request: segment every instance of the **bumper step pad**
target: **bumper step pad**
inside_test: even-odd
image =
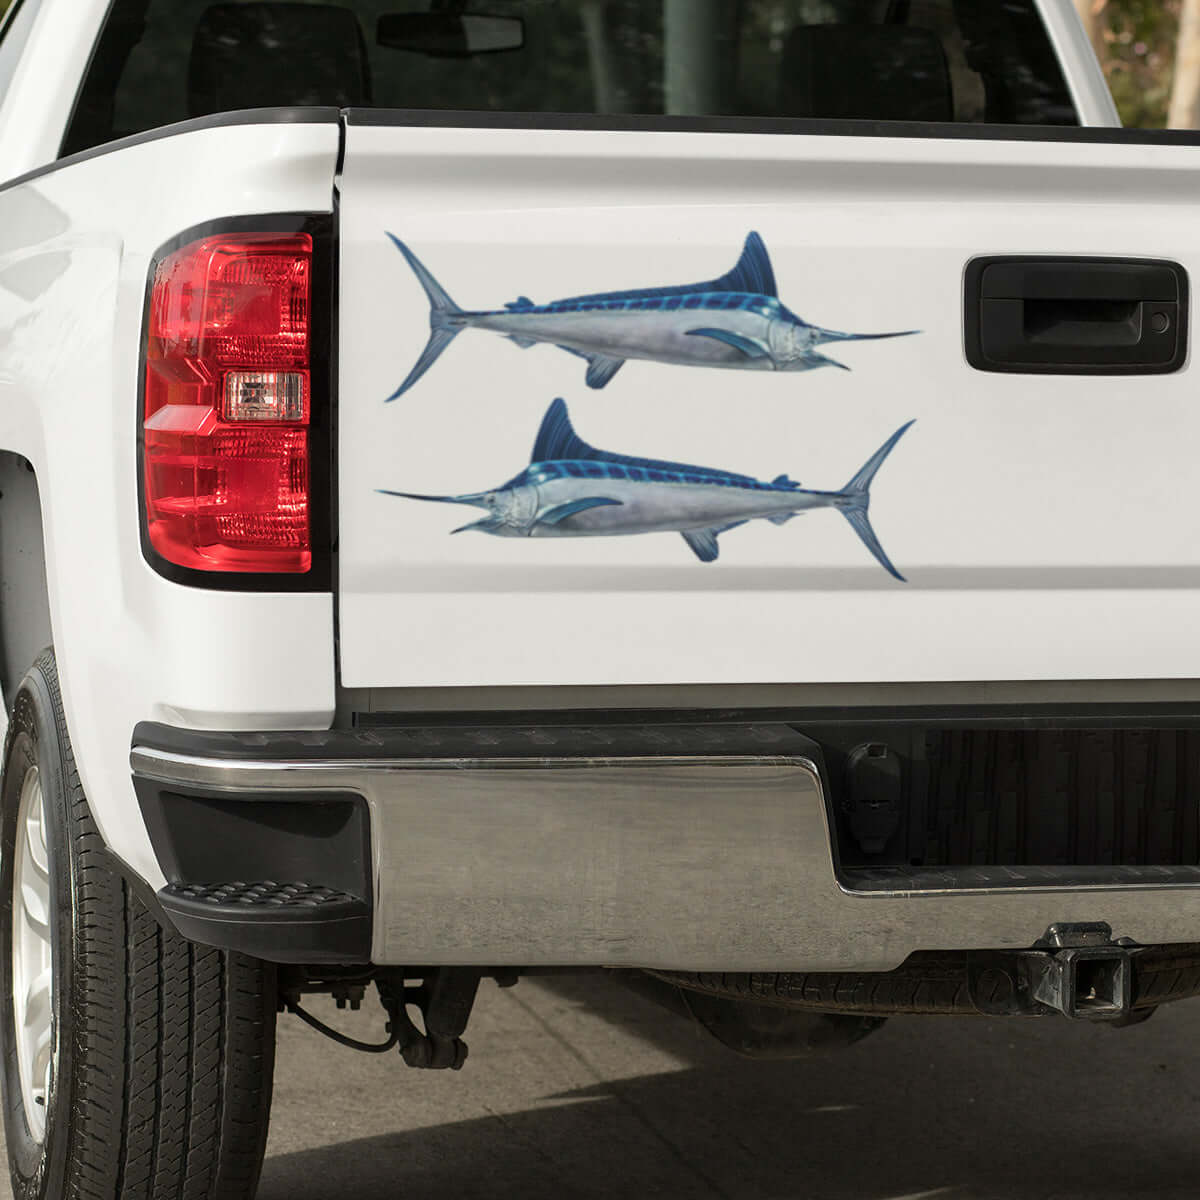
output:
[[[193,901],[208,905],[266,906],[279,908],[290,907],[306,909],[317,908],[328,909],[329,905],[347,904],[360,907],[363,903],[357,898],[331,888],[299,882],[282,884],[271,881],[250,883],[237,882],[217,884],[174,884],[165,889],[165,894],[180,902]]]
[[[370,906],[362,899],[331,887],[303,882],[268,881],[170,884],[158,893],[159,901],[173,923],[185,937],[198,942],[239,950],[253,956],[280,962],[368,961],[370,952]]]

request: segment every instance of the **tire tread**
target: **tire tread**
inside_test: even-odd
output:
[[[73,1077],[60,1085],[69,1089],[70,1134],[63,1187],[50,1180],[13,1180],[18,1200],[64,1196],[74,1200],[253,1200],[265,1149],[274,1062],[275,1008],[274,968],[256,960],[190,943],[157,919],[113,866],[83,792],[67,733],[53,654],[46,650],[34,666],[49,693],[62,759],[74,919],[73,987],[70,1014],[74,1054]]]

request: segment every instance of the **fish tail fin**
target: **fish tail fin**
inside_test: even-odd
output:
[[[838,508],[867,548],[885,570],[899,581],[906,582],[904,577],[891,562],[874,531],[869,518],[870,488],[877,473],[896,445],[914,422],[910,421],[894,433],[848,482],[840,494],[841,499],[848,503],[839,503]]]
[[[871,553],[884,569],[900,582],[908,582],[892,563],[882,546],[871,524],[868,514],[867,504],[864,502],[861,506],[840,509],[843,515]]]
[[[404,242],[389,233],[389,237],[404,256],[424,290],[430,302],[430,337],[419,359],[401,385],[387,400],[395,400],[409,390],[428,370],[465,326],[461,319],[464,311],[454,301],[431,273]]]
[[[431,324],[435,328],[445,325],[452,316],[462,316],[463,311],[452,299],[428,269],[403,241],[389,233],[389,237],[405,258],[427,295],[431,306]]]

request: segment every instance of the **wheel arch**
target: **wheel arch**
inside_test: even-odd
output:
[[[14,452],[0,450],[0,680],[7,712],[22,678],[41,650],[52,642],[45,545],[41,500],[36,472],[28,459]]]

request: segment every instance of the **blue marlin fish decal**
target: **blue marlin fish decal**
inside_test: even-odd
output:
[[[886,555],[869,521],[870,487],[878,470],[913,422],[908,422],[893,434],[839,492],[809,491],[782,474],[770,483],[726,471],[609,453],[591,447],[574,432],[564,400],[556,398],[543,419],[528,468],[502,486],[486,492],[454,496],[432,496],[380,489],[381,494],[419,500],[476,506],[487,510],[487,516],[452,531],[476,530],[503,537],[575,537],[628,535],[677,531],[703,563],[717,560],[719,535],[753,520],[764,519],[778,526],[812,509],[832,508],[841,513],[884,569],[901,582],[906,582]]]
[[[389,401],[402,396],[422,377],[460,332],[471,327],[500,333],[524,349],[539,343],[552,344],[587,360],[587,386],[603,389],[628,358],[683,365],[771,371],[805,371],[828,366],[849,369],[816,349],[823,344],[908,336],[917,330],[875,334],[843,333],[811,325],[793,314],[778,298],[773,269],[761,236],[751,231],[735,268],[718,279],[701,283],[579,296],[540,305],[523,296],[502,309],[471,311],[460,308],[405,243],[388,233],[413,270],[431,302],[431,335],[421,357]]]

